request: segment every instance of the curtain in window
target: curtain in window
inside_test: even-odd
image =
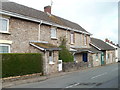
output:
[[[8,46],[0,46],[0,53],[8,53],[9,51],[9,50]]]
[[[75,43],[74,42],[74,35],[75,34],[71,33],[71,44]]]
[[[1,29],[0,27],[1,31],[7,31],[7,20],[3,19],[0,19],[0,25]]]
[[[51,36],[52,38],[56,38],[56,28],[51,28]]]

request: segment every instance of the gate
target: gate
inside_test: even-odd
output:
[[[58,71],[62,71],[62,60],[58,60]]]

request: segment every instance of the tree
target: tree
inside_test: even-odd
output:
[[[73,62],[74,60],[74,58],[72,54],[67,48],[66,46],[67,40],[65,37],[64,35],[64,37],[60,37],[60,39],[61,43],[59,47],[63,50],[59,51],[59,60],[62,60],[64,62]]]

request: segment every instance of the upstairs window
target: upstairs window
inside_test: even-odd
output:
[[[10,53],[10,45],[6,44],[0,44],[0,53]]]
[[[56,31],[57,28],[55,27],[51,27],[51,38],[57,38]]]
[[[74,33],[71,33],[70,40],[71,40],[71,44],[74,44],[75,43],[75,39],[74,36],[75,38]]]
[[[4,32],[4,33],[8,32],[9,22],[9,20],[4,18],[0,18],[0,32]]]

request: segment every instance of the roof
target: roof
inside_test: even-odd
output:
[[[93,38],[91,38],[91,44],[94,44],[91,46],[95,45],[93,46],[96,47],[102,50],[114,50],[116,49],[103,41],[99,39]]]
[[[79,48],[75,49],[78,51],[76,53],[86,52],[93,53],[100,53],[100,51],[99,51],[93,47],[91,48]]]
[[[39,49],[44,51],[45,50],[51,51],[55,50],[53,51],[58,50],[56,51],[60,50],[61,50],[61,49],[54,45],[49,43],[44,43],[36,42],[32,42],[29,44]]]
[[[8,11],[14,13],[15,13],[26,16],[37,19],[38,20],[43,20],[48,22],[55,23],[59,25],[69,27],[73,29],[74,29],[88,33],[90,32],[88,32],[79,25],[78,24],[62,18],[54,15],[49,15],[46,13],[42,11],[31,8],[26,6],[22,5],[12,2],[2,2],[2,10]]]
[[[102,52],[96,49],[96,48],[92,46],[90,49],[92,52],[96,53],[100,53]]]

